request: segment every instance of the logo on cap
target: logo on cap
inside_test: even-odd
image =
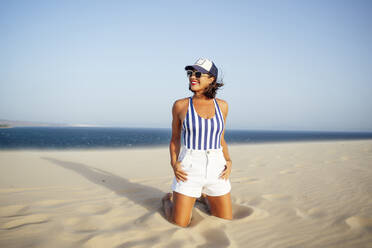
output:
[[[195,65],[189,65],[185,67],[185,70],[190,70],[195,69],[204,73],[208,73],[216,77],[218,76],[218,70],[214,63],[208,59],[206,58],[200,58],[193,64]]]
[[[206,61],[206,59],[199,59],[194,63],[197,65],[203,65]]]

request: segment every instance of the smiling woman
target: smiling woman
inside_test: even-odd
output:
[[[224,137],[224,131],[228,108],[227,101],[215,98],[216,92],[224,83],[217,83],[218,69],[212,61],[200,58],[194,64],[185,67],[189,81],[189,89],[194,93],[193,97],[184,98],[175,101],[172,111],[173,118],[172,125],[172,136],[169,147],[172,167],[174,174],[172,185],[173,193],[166,194],[162,200],[165,215],[168,220],[184,228],[190,224],[192,209],[197,198],[202,202],[206,203],[212,215],[226,219],[232,219],[232,211],[230,191],[231,187],[229,179],[232,164]],[[183,143],[181,148],[181,137],[183,137]]]
[[[192,66],[186,66],[185,69],[188,77],[191,78],[194,74],[195,76],[196,77],[192,79],[189,88],[193,93],[194,91],[191,86],[200,85],[200,81],[204,82],[204,80],[200,78],[204,77],[213,78],[214,80],[210,83],[208,85],[204,91],[204,95],[209,98],[214,98],[218,89],[224,85],[222,81],[220,78],[217,82],[218,76],[218,70],[216,66],[215,66],[213,62],[211,63],[205,59],[200,59]],[[202,64],[206,63],[205,67],[210,69],[209,70],[209,71],[205,69],[201,66],[199,65],[204,65]]]

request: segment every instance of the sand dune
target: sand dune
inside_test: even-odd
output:
[[[172,175],[167,147],[159,148],[133,149],[45,151],[40,150],[0,151],[0,247],[175,247],[347,247],[372,247],[372,140],[360,141],[304,142],[238,145],[229,146],[233,164],[231,179],[234,220],[230,221],[210,216],[202,203],[196,203],[190,227],[180,228],[166,221],[161,210],[161,197],[170,190]]]

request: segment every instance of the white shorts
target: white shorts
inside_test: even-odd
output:
[[[223,154],[222,149],[196,150],[188,149],[183,146],[177,161],[181,161],[181,167],[187,174],[187,181],[177,181],[175,176],[172,183],[172,190],[185,195],[198,198],[203,193],[210,196],[219,196],[224,195],[230,192],[231,188],[230,180],[228,178],[227,180],[219,178],[221,172],[225,169],[226,161]]]

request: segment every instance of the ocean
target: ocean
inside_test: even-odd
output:
[[[153,128],[133,128],[105,127],[15,127],[11,128],[0,128],[0,150],[17,149],[73,149],[77,148],[81,149],[100,148],[128,148],[158,146],[168,146],[171,136],[171,129]],[[227,129],[225,132],[225,139],[228,144],[280,142],[305,141],[328,140],[353,140],[372,139],[372,132],[342,132],[308,131],[279,131],[231,130]]]

